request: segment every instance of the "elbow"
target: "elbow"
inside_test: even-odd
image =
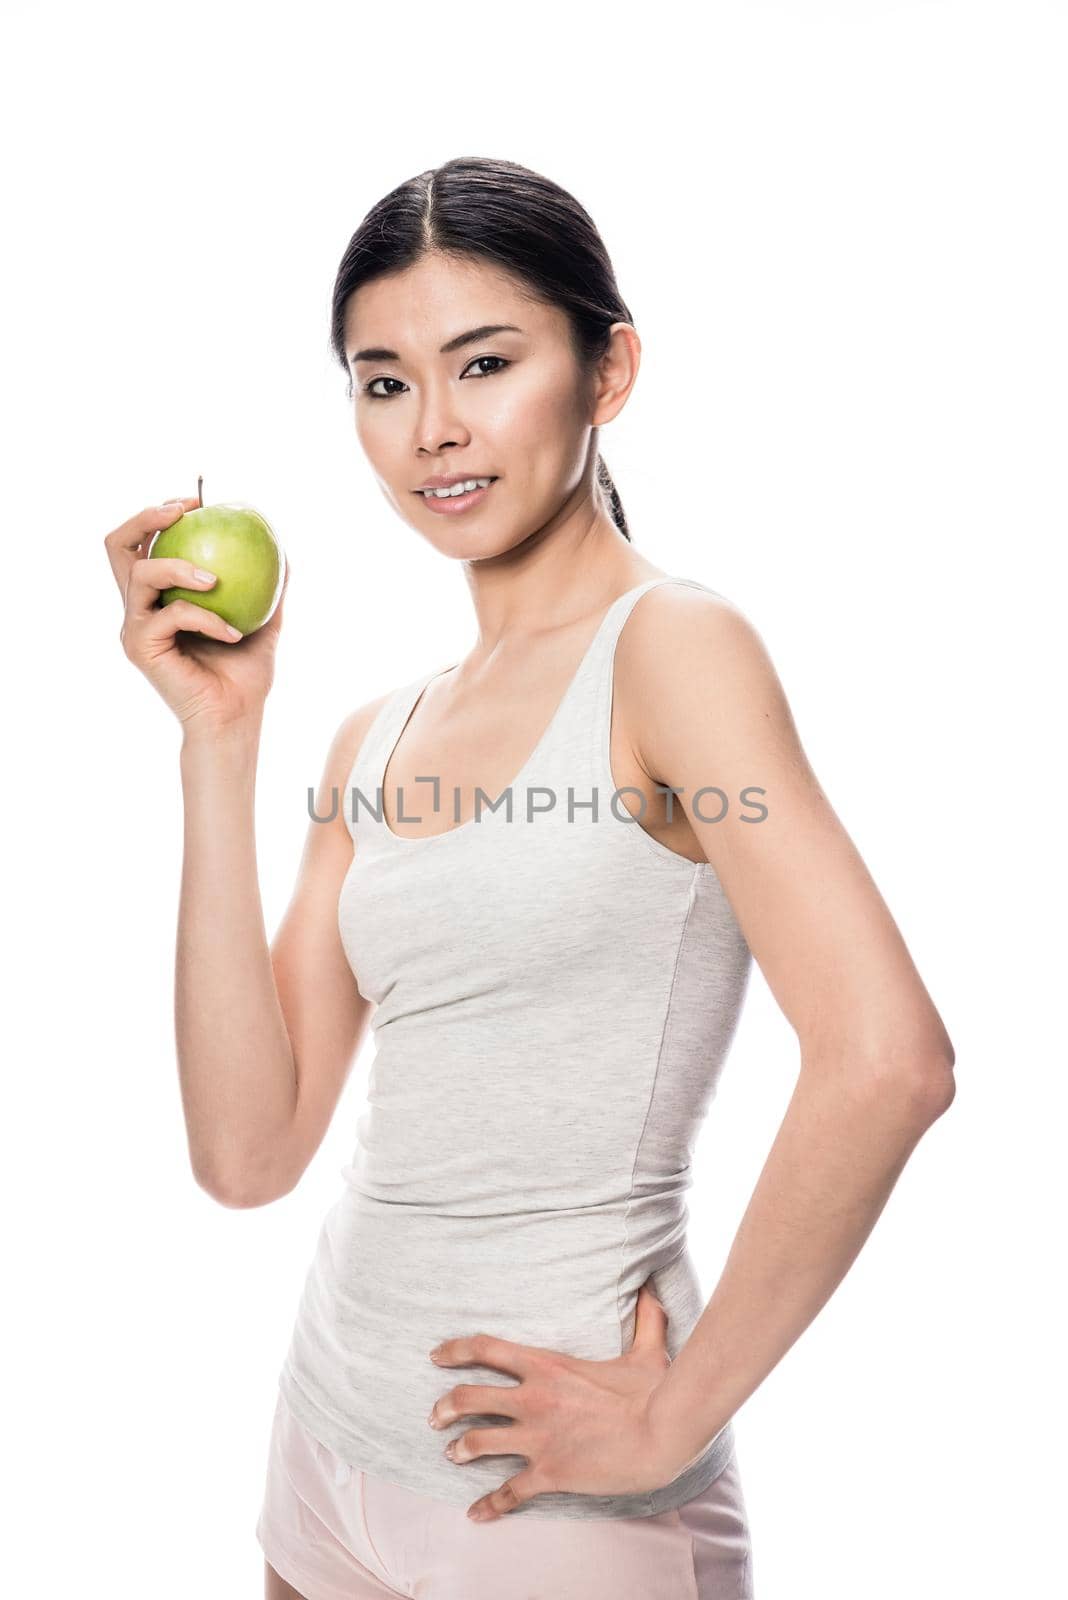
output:
[[[225,1176],[217,1172],[194,1168],[194,1177],[199,1187],[217,1203],[227,1209],[247,1210],[259,1208],[270,1204],[286,1195],[296,1186],[295,1182],[269,1181],[263,1177],[254,1177],[250,1174],[230,1175]]]
[[[955,1066],[956,1062],[955,1049],[943,1022],[938,1017],[936,1034],[928,1042],[928,1048],[917,1050],[919,1087],[918,1092],[929,1109],[932,1122],[942,1115],[952,1103],[956,1092]]]
[[[918,1052],[906,1063],[899,1063],[896,1074],[916,1108],[917,1118],[924,1124],[931,1124],[947,1111],[955,1098],[956,1084],[954,1069],[956,1058],[952,1044],[947,1035],[937,1049],[927,1052]]]
[[[920,1095],[928,1109],[932,1122],[945,1113],[953,1102],[956,1092],[955,1064],[956,1058],[952,1044],[947,1040],[947,1050],[938,1054],[926,1067],[921,1076]]]
[[[827,1052],[803,1052],[802,1061],[803,1070],[851,1084],[860,1092],[896,1102],[902,1107],[908,1120],[922,1129],[935,1121],[948,1110],[955,1096],[955,1052],[947,1035],[933,1045],[927,1044],[914,1048],[903,1048],[896,1043],[884,1050],[835,1050],[829,1057]]]

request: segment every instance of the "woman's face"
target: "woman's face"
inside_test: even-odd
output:
[[[618,395],[597,415],[597,381],[583,382],[570,343],[566,316],[556,308],[530,302],[510,276],[488,264],[433,254],[400,273],[370,282],[351,295],[345,314],[345,351],[352,376],[356,434],[385,496],[404,519],[442,553],[461,558],[487,557],[508,550],[548,523],[571,500],[577,505],[590,498],[595,456],[590,448],[592,426],[616,413],[626,396]],[[468,508],[454,514],[435,512],[417,490],[430,476],[457,475],[498,480]]]

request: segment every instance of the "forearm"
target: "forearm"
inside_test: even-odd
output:
[[[222,1199],[253,1193],[280,1164],[286,1131],[293,1124],[297,1081],[293,1054],[275,982],[263,916],[256,861],[254,805],[259,726],[212,740],[187,737],[182,744],[181,769],[185,810],[184,849],[175,967],[175,1020],[179,1077],[191,1159],[198,1182]]]
[[[654,1427],[677,1446],[683,1465],[698,1457],[812,1321],[846,1273],[872,1229],[916,1143],[949,1102],[934,1089],[920,1089],[887,1073],[880,1084],[850,1072],[803,1068],[786,1113],[709,1302],[654,1395],[651,1415]]]

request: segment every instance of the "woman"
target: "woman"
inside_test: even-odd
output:
[[[320,1236],[281,1373],[259,1534],[269,1600],[404,1595],[494,1600],[752,1596],[752,1554],[731,1418],[832,1294],[867,1235],[916,1141],[953,1098],[953,1048],[885,905],[812,774],[760,635],[731,603],[694,579],[670,577],[638,553],[598,447],[598,429],[621,411],[636,378],[641,347],[598,233],[577,201],[544,178],[507,161],[459,159],[402,184],[365,217],[344,255],[333,292],[332,349],[349,376],[358,439],[393,510],[467,576],[479,634],[470,653],[359,708],[338,729],[326,762],[296,891],[270,949],[265,940],[255,865],[252,803],[260,724],[282,612],[240,644],[196,604],[153,605],[162,587],[194,581],[190,563],[139,557],[150,534],[196,502],[149,509],[108,535],[109,556],[126,599],[124,647],[180,717],[186,822],[176,993],[180,1076],[195,1176],[224,1205],[262,1205],[290,1191],[318,1149],[370,1020],[377,1041],[355,1154]],[[690,1155],[734,1033],[753,957],[797,1032],[802,1054],[798,1086],[712,1298],[703,1309],[686,1237]]]

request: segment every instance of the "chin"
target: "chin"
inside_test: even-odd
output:
[[[481,560],[503,555],[523,541],[508,539],[487,531],[463,535],[458,529],[452,537],[428,538],[428,542],[442,555],[453,560]]]

